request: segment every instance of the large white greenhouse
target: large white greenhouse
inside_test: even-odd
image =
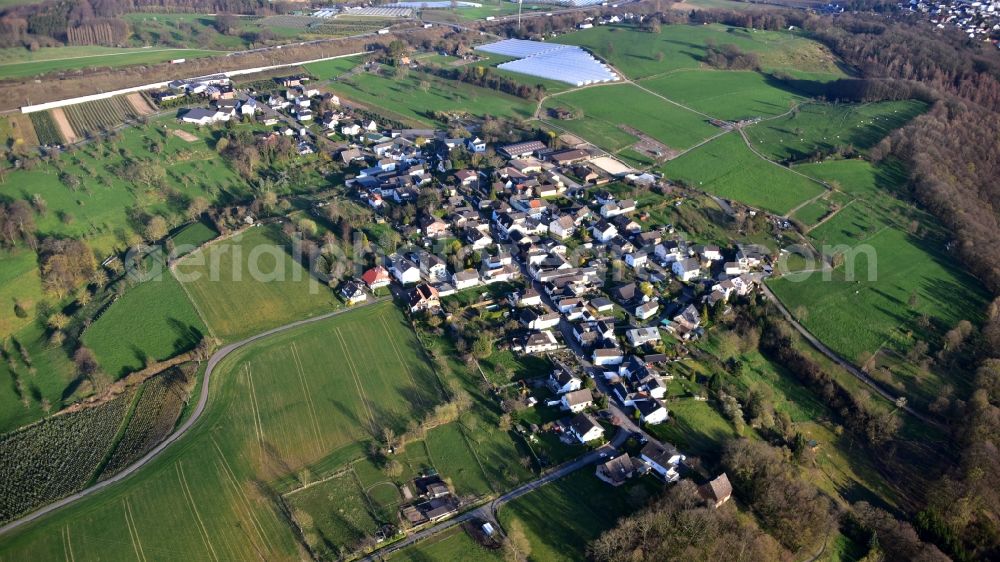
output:
[[[532,76],[564,82],[577,86],[620,80],[618,76],[607,66],[578,46],[514,39],[509,39],[477,47],[480,51],[518,58],[519,59],[501,64],[498,68]]]

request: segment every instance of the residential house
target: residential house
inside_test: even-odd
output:
[[[576,224],[571,215],[561,215],[549,223],[549,232],[555,237],[561,240],[571,237],[576,232]]]
[[[528,328],[532,330],[542,330],[552,328],[558,325],[560,320],[560,316],[558,312],[541,313],[531,308],[527,308],[522,311],[519,318],[520,322]]]
[[[583,444],[603,438],[604,433],[604,429],[589,415],[583,413],[573,417],[568,426],[569,433],[575,437],[579,443]]]
[[[651,441],[643,447],[640,454],[640,458],[644,461],[649,464],[650,468],[668,482],[674,482],[679,479],[680,475],[677,469],[686,458],[676,448],[667,443],[661,444]]]
[[[350,306],[367,300],[367,294],[363,288],[361,283],[355,280],[348,280],[341,285],[340,292],[341,295]]]
[[[637,305],[634,310],[634,314],[637,319],[646,320],[653,317],[658,313],[659,309],[658,301],[655,298]]]
[[[421,278],[421,273],[419,267],[410,260],[398,255],[390,257],[390,271],[400,284],[406,285],[420,282]]]
[[[596,222],[591,228],[591,231],[594,239],[600,243],[604,244],[608,243],[618,235],[617,227],[603,220]]]
[[[390,283],[390,274],[383,266],[376,266],[364,272],[362,276],[362,281],[372,290],[388,286]]]
[[[568,392],[576,391],[582,389],[582,380],[578,377],[569,369],[560,363],[556,363],[556,367],[550,374],[548,382],[549,387],[557,394],[564,394]]]
[[[574,413],[578,413],[589,407],[593,404],[593,396],[591,390],[587,389],[581,389],[563,394],[560,400],[563,409],[568,410]]]
[[[648,399],[634,400],[633,405],[639,414],[640,420],[644,423],[651,425],[655,425],[665,422],[668,418],[668,411],[662,401],[653,398]]]
[[[688,282],[698,277],[701,273],[701,269],[700,262],[694,258],[687,258],[673,262],[671,267],[672,271],[677,278],[684,282]]]
[[[456,272],[452,275],[452,283],[457,290],[461,290],[477,286],[481,284],[480,276],[478,271],[474,269],[467,269],[462,271]]]
[[[597,478],[610,485],[616,487],[622,485],[629,479],[638,474],[641,464],[636,462],[630,457],[628,453],[624,453],[619,456],[613,458],[601,464],[597,465],[595,473]]]
[[[619,365],[624,359],[624,355],[619,348],[612,346],[611,347],[599,348],[593,350],[592,357],[592,361],[594,365],[599,366]]]
[[[626,332],[626,338],[632,347],[638,347],[650,343],[654,343],[661,340],[661,336],[657,327],[641,327],[639,328],[631,329]]]
[[[435,239],[447,236],[450,234],[450,225],[445,221],[432,215],[426,216],[420,221],[421,229],[424,235],[429,238]]]
[[[536,353],[540,353],[557,350],[561,347],[553,333],[549,329],[529,334],[525,340],[522,348],[525,353],[529,354]]]
[[[725,472],[698,488],[698,494],[710,503],[716,508],[720,507],[730,499],[732,492],[732,486]]]
[[[411,312],[416,312],[438,308],[440,306],[439,291],[434,287],[425,283],[417,286],[411,291],[409,298],[409,305]]]
[[[477,135],[466,140],[466,145],[469,151],[473,153],[482,153],[486,151],[486,142],[480,139]]]

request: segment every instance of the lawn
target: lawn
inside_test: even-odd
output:
[[[582,112],[583,117],[578,119],[551,121],[552,124],[576,134],[610,151],[618,151],[634,143],[639,139],[622,129],[622,125],[634,128],[674,149],[685,149],[719,132],[704,117],[663,100],[630,84],[617,84],[577,90],[551,97],[544,104],[545,108],[562,107]]]
[[[247,185],[206,142],[204,132],[198,133],[199,141],[189,143],[168,132],[177,126],[170,117],[153,120],[148,126],[128,128],[123,131],[119,140],[92,143],[53,162],[41,164],[30,170],[20,170],[9,172],[2,191],[10,197],[31,200],[36,194],[46,201],[47,213],[36,218],[39,236],[55,235],[86,239],[100,256],[113,249],[127,246],[138,228],[129,219],[127,209],[136,206],[149,213],[158,213],[170,218],[182,215],[189,197],[203,196],[213,203],[248,193]],[[148,159],[155,157],[157,164],[163,168],[170,191],[125,181],[120,170],[125,158]],[[160,143],[160,153],[154,155],[148,148],[153,143]]]
[[[549,562],[584,560],[586,544],[595,539],[604,531],[614,526],[618,518],[631,513],[646,503],[663,484],[649,476],[617,488],[608,485],[597,479],[592,469],[583,469],[545,486],[505,505],[499,511],[500,522],[517,547],[532,560],[542,560]],[[530,544],[530,553],[524,552],[524,542]]]
[[[103,370],[116,378],[141,369],[151,360],[164,360],[194,348],[206,334],[206,329],[179,282],[166,270],[161,275],[133,287],[107,309],[83,334],[83,343],[94,351]]]
[[[334,59],[310,64],[303,66],[306,70],[320,80],[328,80],[333,79],[350,70],[362,62],[360,57],[348,57],[344,58]]]
[[[748,129],[747,134],[756,149],[776,161],[799,161],[810,157],[817,153],[828,153],[838,147],[850,146],[859,150],[869,149],[892,131],[901,127],[926,110],[928,106],[924,103],[916,101],[893,101],[864,104],[839,104],[809,103],[788,116],[758,124]]]
[[[276,226],[253,228],[236,237],[205,246],[178,261],[173,271],[215,335],[231,341],[296,320],[328,312],[339,306],[339,302],[326,284],[316,279],[290,255],[291,247]]]
[[[428,432],[425,442],[430,462],[442,477],[448,480],[454,487],[456,493],[460,495],[484,496],[492,491],[487,477],[463,434],[463,430],[458,423],[451,423],[434,429]]]
[[[25,248],[7,250],[0,250],[0,262],[3,266],[0,270],[0,320],[0,340],[4,339],[19,329],[29,324],[36,313],[36,307],[44,297],[35,253]]]
[[[663,170],[666,177],[683,181],[694,187],[722,197],[739,201],[783,215],[799,204],[823,192],[824,188],[819,184],[778,165],[765,161],[752,153],[739,135],[731,132],[665,164]]]
[[[300,557],[293,534],[274,503],[274,492],[269,484],[283,477],[299,478],[303,468],[347,449],[356,455],[357,441],[370,438],[370,414],[376,422],[397,425],[397,433],[439,399],[431,370],[418,353],[417,343],[401,315],[389,302],[365,307],[257,342],[230,355],[216,369],[206,412],[186,436],[129,479],[4,537],[0,557],[5,560],[50,559],[62,556],[71,547],[75,559],[127,559],[142,551],[148,556],[190,559],[245,560],[249,559],[290,560]],[[384,341],[394,341],[393,352],[384,352]]]
[[[856,259],[846,259],[846,265],[836,269],[827,281],[820,272],[807,276],[793,275],[771,281],[770,286],[791,311],[804,306],[808,312],[802,323],[818,338],[849,360],[857,361],[866,353],[874,353],[880,346],[887,345],[906,351],[905,331],[920,331],[916,326],[917,317],[924,313],[949,328],[962,319],[977,320],[985,302],[985,293],[979,283],[961,269],[957,261],[948,255],[941,241],[920,239],[886,224],[875,233],[856,241]],[[816,231],[841,228],[840,222],[858,220],[853,212],[866,206],[857,204],[850,206]],[[916,296],[916,306],[908,305],[911,294]],[[847,267],[854,266],[853,278]]]
[[[505,559],[501,551],[489,550],[481,546],[460,527],[456,527],[444,531],[390,555],[387,560],[398,562],[499,562]]]
[[[172,48],[119,48],[90,46],[88,47],[53,47],[40,49],[34,53],[23,49],[4,49],[0,56],[0,79],[31,77],[49,72],[78,70],[90,68],[154,64],[176,59],[190,59],[225,54],[215,50]]]
[[[727,420],[708,402],[697,400],[691,397],[683,397],[669,401],[667,405],[671,417],[667,423],[646,427],[651,434],[658,439],[671,443],[686,455],[712,458],[718,455],[724,442],[737,436],[731,423]]]
[[[712,42],[718,45],[734,45],[746,52],[758,53],[762,68],[768,71],[793,69],[833,76],[844,75],[835,63],[835,57],[822,45],[791,32],[752,30],[715,24],[711,25],[663,25],[659,34],[641,31],[625,26],[603,26],[571,33],[558,38],[555,42],[579,45],[610,61],[612,65],[632,79],[640,79],[680,69],[698,68],[703,65],[707,45]]]
[[[794,103],[801,101],[803,97],[769,81],[768,77],[761,73],[749,71],[724,71],[686,70],[643,81],[643,86],[677,102],[720,119],[733,121],[779,115],[788,111]]]
[[[501,117],[526,118],[531,117],[534,111],[534,103],[525,99],[456,81],[446,80],[418,71],[409,71],[405,77],[397,78],[388,74],[384,77],[368,73],[356,75],[347,80],[339,80],[330,85],[331,89],[342,97],[370,106],[373,110],[389,117],[423,125],[433,125],[435,121],[431,114],[436,111],[442,111]],[[426,88],[420,86],[425,82]]]

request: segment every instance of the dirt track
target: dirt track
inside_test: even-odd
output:
[[[51,110],[51,116],[56,124],[63,139],[66,144],[73,144],[79,140],[72,128],[62,108],[56,108]]]

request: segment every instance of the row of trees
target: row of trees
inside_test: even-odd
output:
[[[425,71],[445,79],[462,81],[477,86],[502,92],[519,97],[536,101],[542,99],[546,91],[543,85],[530,85],[519,82],[501,75],[492,68],[479,65],[468,65],[459,68],[425,67]]]

